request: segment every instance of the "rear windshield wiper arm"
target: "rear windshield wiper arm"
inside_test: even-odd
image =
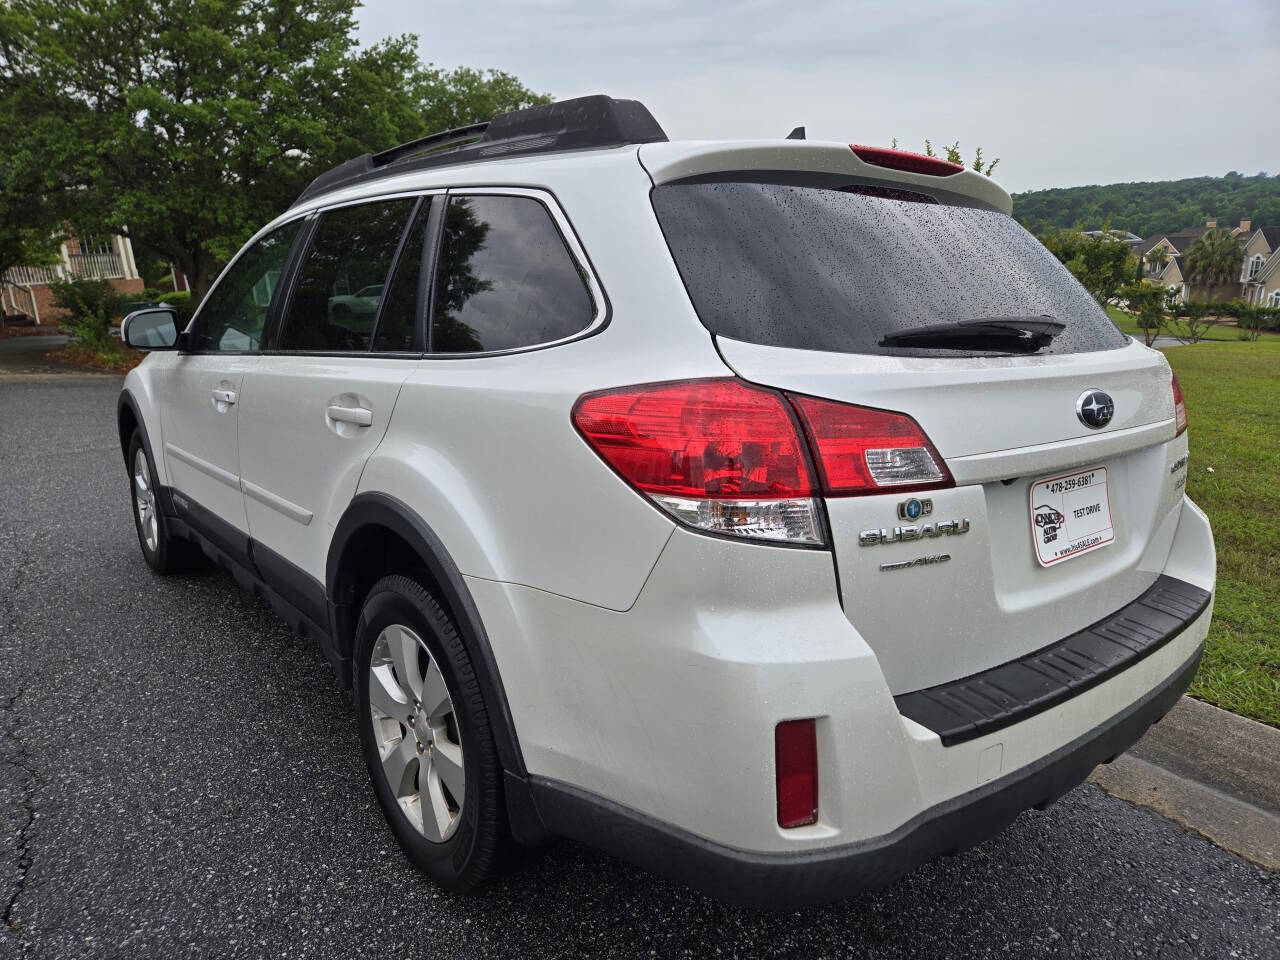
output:
[[[878,344],[883,347],[905,347],[953,349],[989,349],[1032,353],[1046,347],[1066,329],[1066,324],[1047,315],[978,318],[971,320],[931,324],[905,329],[885,336]]]

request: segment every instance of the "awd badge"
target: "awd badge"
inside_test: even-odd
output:
[[[897,508],[898,519],[913,521],[932,514],[933,506],[931,499],[923,499],[911,498],[898,503]]]

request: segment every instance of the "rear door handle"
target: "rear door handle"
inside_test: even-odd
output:
[[[235,391],[227,389],[213,389],[212,395],[215,402],[224,403],[230,405],[236,404],[237,399],[237,395]]]
[[[337,405],[329,405],[326,410],[326,414],[331,420],[353,424],[366,427],[371,425],[373,421],[371,410],[358,407],[352,407]]]

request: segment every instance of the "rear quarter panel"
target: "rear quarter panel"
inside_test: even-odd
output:
[[[578,160],[558,178],[550,169],[520,183],[464,183],[459,186],[510,186],[544,188],[558,201],[587,256],[606,298],[607,322],[591,336],[552,347],[492,356],[425,359],[403,385],[386,438],[365,467],[358,492],[382,491],[405,502],[437,533],[463,575],[525,585],[617,610],[630,608],[673,529],[673,523],[614,474],[576,432],[570,419],[573,405],[582,393],[603,388],[671,379],[730,375],[694,313],[649,205],[650,181],[632,154],[621,158],[611,151],[594,165]]]

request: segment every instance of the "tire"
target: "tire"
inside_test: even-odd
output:
[[[473,892],[503,872],[511,846],[505,814],[501,767],[475,670],[454,623],[427,590],[409,576],[393,575],[379,580],[369,592],[356,627],[356,705],[361,744],[371,782],[390,828],[410,862],[445,888],[458,892]],[[437,703],[443,693],[448,704]]]
[[[192,542],[184,538],[176,538],[171,534],[168,519],[160,509],[156,493],[156,472],[153,457],[145,442],[140,428],[135,428],[130,439],[126,464],[130,480],[131,503],[135,529],[143,556],[148,565],[159,574],[166,575],[189,569],[198,562],[198,551]]]

